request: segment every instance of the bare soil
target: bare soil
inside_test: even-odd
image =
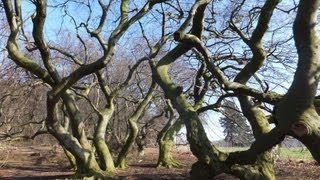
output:
[[[0,148],[0,179],[61,179],[72,178],[73,172],[61,148],[57,146],[28,146],[8,146]],[[186,165],[182,168],[174,168],[170,169],[164,168],[155,168],[157,160],[158,152],[156,148],[147,148],[143,157],[139,156],[135,152],[131,154],[129,161],[130,168],[123,170],[117,170],[117,174],[120,179],[130,180],[137,179],[141,180],[162,179],[188,179],[191,165],[196,160],[187,147],[177,147],[174,151],[174,155],[176,159]],[[276,173],[277,179],[284,180],[315,180],[320,178],[320,166],[313,161],[303,160],[297,160],[283,159],[276,162]],[[232,180],[237,178],[224,174],[214,178],[220,180]]]

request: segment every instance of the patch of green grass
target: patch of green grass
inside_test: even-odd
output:
[[[279,158],[284,159],[301,159],[310,160],[312,159],[312,155],[310,153],[306,148],[298,147],[287,148],[285,147],[280,147],[278,151],[279,154]],[[243,151],[248,149],[250,147],[218,147],[218,149],[224,152],[228,152]]]
[[[243,151],[249,149],[249,147],[218,147],[219,150],[225,152],[229,153],[232,152],[239,151]]]
[[[279,154],[280,158],[285,159],[304,159],[311,160],[312,158],[312,156],[309,151],[305,148],[287,148],[281,147],[279,150]]]

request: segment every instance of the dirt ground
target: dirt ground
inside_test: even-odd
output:
[[[73,172],[60,147],[56,146],[7,146],[0,148],[0,179],[61,179],[72,178]],[[133,153],[129,161],[130,168],[125,170],[118,170],[117,173],[120,179],[130,180],[137,179],[141,180],[162,179],[188,179],[189,175],[188,175],[191,165],[195,160],[195,158],[190,152],[187,147],[177,147],[174,152],[175,158],[186,165],[186,166],[180,169],[174,168],[170,169],[162,168],[154,168],[157,161],[157,149],[151,148],[146,149],[145,156],[139,157],[137,153]],[[276,173],[277,179],[298,180],[314,180],[319,179],[320,173],[320,166],[313,161],[299,160],[288,160],[278,160],[276,164]],[[216,178],[217,180],[237,179],[227,175],[222,175]]]

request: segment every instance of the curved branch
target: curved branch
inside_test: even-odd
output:
[[[49,94],[51,97],[50,99],[57,102],[59,98],[64,91],[68,89],[75,83],[82,78],[87,75],[95,72],[103,68],[110,61],[114,54],[116,43],[121,37],[128,28],[134,23],[143,17],[156,3],[160,3],[164,1],[165,0],[160,0],[156,1],[148,1],[139,12],[130,19],[127,21],[120,23],[116,28],[111,34],[108,41],[108,47],[105,51],[103,56],[96,61],[92,63],[79,67],[78,69],[74,71],[67,77],[63,78],[61,82],[51,91],[50,90]]]
[[[33,25],[33,32],[32,32],[34,40],[35,40],[35,44],[39,50],[43,62],[51,77],[57,82],[58,82],[62,79],[61,78],[56,70],[54,65],[52,63],[50,57],[50,51],[48,46],[45,40],[44,41],[44,37],[43,33],[46,16],[47,1],[45,0],[41,0],[43,1],[34,1],[33,3],[35,4],[36,8],[36,12],[34,16],[32,17]]]
[[[19,28],[20,24],[20,20],[15,17],[13,8],[11,0],[5,0],[7,1],[2,1],[4,6],[6,16],[10,29],[10,35],[9,35],[6,48],[7,48],[9,54],[9,58],[13,60],[17,65],[24,68],[34,74],[45,82],[52,85],[54,83],[47,70],[42,68],[37,64],[32,61],[32,60],[21,54],[18,47],[18,43],[16,41],[18,37]]]
[[[210,59],[209,51],[203,44],[200,39],[195,36],[191,34],[185,34],[178,32],[176,32],[175,40],[187,45],[190,49],[190,46],[196,48],[203,55],[209,71],[217,78],[223,89],[228,90],[232,90],[236,93],[240,93],[239,94],[252,96],[262,101],[267,102],[271,104],[277,103],[281,98],[283,96],[274,92],[268,92],[266,93],[253,88],[251,88],[241,83],[229,81],[222,71],[211,62]]]
[[[274,146],[282,141],[285,137],[285,133],[281,130],[279,128],[275,128],[270,131],[270,132],[265,134],[261,134],[255,141],[251,146],[249,150],[243,151],[234,152],[230,153],[228,157],[225,162],[230,165],[235,164],[243,165],[248,164],[252,164],[256,162],[258,155],[270,149]]]

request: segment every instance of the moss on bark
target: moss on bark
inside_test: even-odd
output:
[[[143,113],[143,112],[153,97],[154,91],[156,88],[157,87],[155,82],[153,80],[147,94],[142,101],[138,106],[134,112],[128,120],[130,132],[129,130],[129,136],[126,141],[124,146],[119,154],[117,162],[117,167],[121,168],[125,168],[128,167],[127,162],[126,164],[126,159],[134,143],[139,131],[138,127],[137,122]]]
[[[119,168],[123,169],[128,167],[126,160],[129,153],[133,145],[138,134],[138,128],[137,124],[134,120],[130,119],[129,122],[130,132],[129,136],[126,141],[124,147],[122,148],[120,153],[119,153],[117,162],[116,166]]]
[[[171,126],[171,118],[163,129],[158,135],[159,153],[158,161],[157,163],[157,167],[164,167],[169,168],[176,167],[180,167],[183,165],[182,164],[175,160],[172,155],[171,150],[172,152],[173,141],[176,134],[182,127],[183,125],[183,121],[180,119],[176,120]]]

